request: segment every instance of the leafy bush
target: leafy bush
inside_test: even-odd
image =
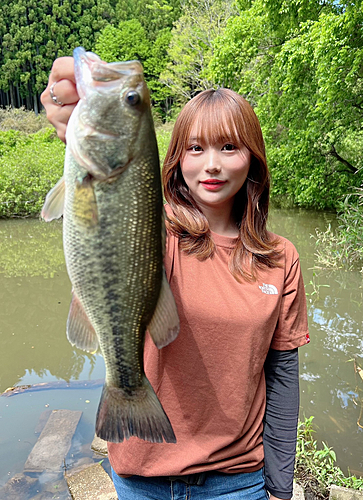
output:
[[[63,171],[65,146],[57,137],[55,131],[51,128],[46,128],[34,134],[26,134],[22,132],[11,130],[4,132],[0,132],[0,217],[22,217],[38,215],[42,207],[47,193],[52,188],[62,175]],[[166,124],[157,128],[157,135],[161,164],[164,159],[170,139],[172,124]]]
[[[18,134],[11,131],[1,135],[0,146],[3,141],[3,154],[0,158],[0,217],[25,216],[39,214],[47,193],[59,179],[62,175],[64,160],[64,145],[57,137],[53,129],[49,128],[30,135]]]
[[[316,498],[329,499],[329,486],[336,485],[351,488],[358,490],[363,490],[363,478],[358,478],[355,476],[345,476],[343,472],[339,467],[335,465],[336,459],[336,455],[332,448],[328,447],[326,443],[322,442],[323,448],[318,448],[317,441],[313,439],[314,430],[313,427],[313,415],[303,422],[299,422],[296,454],[295,471],[295,476],[299,484],[303,486],[305,490],[311,490]]]

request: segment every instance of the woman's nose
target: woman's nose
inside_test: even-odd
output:
[[[207,151],[207,155],[205,157],[205,170],[210,173],[220,172],[221,168],[217,152],[211,149],[212,150]]]

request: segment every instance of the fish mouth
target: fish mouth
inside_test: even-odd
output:
[[[119,80],[132,75],[143,75],[143,70],[142,66],[139,61],[128,61],[124,62],[105,63],[101,62],[94,64],[91,68],[91,75],[93,80],[99,82],[109,82]]]

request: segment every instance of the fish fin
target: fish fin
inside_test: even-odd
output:
[[[73,293],[70,309],[67,322],[67,337],[70,343],[78,348],[94,354],[98,349],[99,344],[97,335],[85,311],[76,294]]]
[[[60,218],[63,214],[64,207],[65,187],[65,182],[63,176],[52,189],[48,193],[45,200],[41,213],[41,217],[47,222],[51,221],[51,220]]]
[[[135,436],[146,441],[162,443],[164,439],[166,443],[176,443],[176,438],[170,422],[163,408],[147,378],[143,376],[142,386],[129,395],[121,388],[116,387],[105,384],[103,388],[97,415],[96,426],[96,435],[107,442],[121,442],[128,439],[132,436]]]
[[[74,217],[79,224],[85,228],[94,228],[98,223],[98,210],[97,203],[92,183],[92,179],[88,174],[81,182],[77,181],[76,183],[73,208],[74,208]]]
[[[157,305],[153,316],[148,326],[148,330],[156,346],[160,349],[175,340],[179,332],[179,319],[177,309],[165,272],[164,271],[163,276],[162,284]]]

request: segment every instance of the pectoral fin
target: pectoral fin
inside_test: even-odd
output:
[[[158,302],[154,314],[150,323],[148,326],[148,330],[156,346],[160,349],[173,341],[177,336],[179,332],[179,320],[175,301],[164,271],[162,284]]]
[[[82,181],[76,183],[74,199],[74,216],[77,223],[86,228],[92,228],[96,226],[98,222],[98,212],[97,203],[93,187],[91,177],[87,175]]]
[[[83,350],[93,353],[97,351],[99,343],[96,333],[85,311],[76,294],[73,291],[73,295],[69,313],[67,323],[67,337],[70,343]]]
[[[63,176],[52,189],[48,193],[44,204],[42,209],[41,216],[46,222],[56,219],[60,218],[63,214],[64,207],[65,187],[65,182]]]

